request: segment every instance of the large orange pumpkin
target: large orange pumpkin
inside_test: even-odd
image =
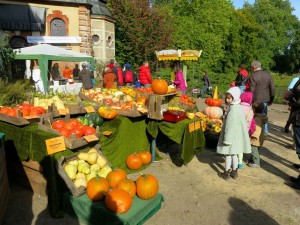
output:
[[[206,108],[205,106],[204,112],[207,116],[208,118],[213,119],[219,119],[221,118],[223,114],[223,110],[219,107],[211,106],[207,106]]]
[[[161,95],[169,93],[168,92],[168,84],[166,80],[160,79],[154,79],[152,82],[151,86],[153,90],[154,93],[157,94],[161,94]]]
[[[151,153],[148,151],[141,151],[138,153],[139,155],[142,159],[143,164],[146,165],[151,163],[152,157]]]
[[[106,179],[108,180],[109,184],[110,187],[112,188],[116,188],[117,185],[119,181],[120,181],[127,178],[127,174],[125,170],[120,169],[116,169],[111,171],[107,174]]]
[[[120,189],[127,191],[130,195],[132,199],[135,195],[136,193],[136,186],[134,181],[130,179],[124,179],[120,181],[118,182],[120,183],[118,183],[116,188],[119,189]]]
[[[102,177],[97,176],[89,180],[87,184],[86,193],[89,198],[94,201],[96,201],[100,200],[104,198],[104,193],[107,193],[109,190],[109,184],[107,179]]]
[[[130,208],[132,204],[132,199],[129,193],[121,189],[111,189],[107,194],[105,198],[105,206],[111,211],[115,213],[126,213]]]
[[[210,106],[221,106],[222,104],[222,100],[221,99],[213,98],[207,98],[205,101],[206,104]]]
[[[134,170],[140,169],[143,164],[143,162],[141,156],[138,154],[134,153],[132,154],[131,154],[127,157],[126,164],[129,169]]]
[[[137,193],[138,197],[145,200],[155,197],[158,192],[159,188],[158,180],[152,175],[150,174],[144,174],[140,176],[139,176],[136,181]]]

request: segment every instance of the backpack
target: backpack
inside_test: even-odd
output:
[[[126,71],[124,77],[125,84],[126,83],[132,83],[133,81],[133,75],[132,71]]]
[[[122,70],[119,68],[117,68],[118,72],[118,81],[120,86],[123,86],[124,85],[123,81],[123,77]]]

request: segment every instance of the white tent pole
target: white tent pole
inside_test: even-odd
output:
[[[24,63],[26,63],[25,78],[26,79],[30,79],[31,75],[30,64],[31,66],[31,60],[26,60],[26,62]]]

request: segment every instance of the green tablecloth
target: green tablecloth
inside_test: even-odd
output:
[[[186,119],[176,123],[172,123],[164,121],[160,121],[150,120],[148,123],[147,130],[154,139],[158,136],[159,130],[165,135],[173,141],[179,144],[182,144],[182,148],[181,157],[183,159],[184,165],[188,163],[193,159],[194,155],[200,153],[204,149],[205,145],[205,138],[202,129],[198,129],[191,132],[189,130],[189,124],[200,120],[196,119],[192,120]]]
[[[125,214],[116,214],[106,209],[105,205],[103,201],[93,202],[88,198],[86,194],[76,198],[69,194],[65,194],[63,200],[64,207],[69,214],[76,218],[82,223],[92,225],[135,225],[142,224],[159,210],[163,201],[163,197],[159,192],[154,198],[147,200],[143,200],[135,196],[131,207]]]

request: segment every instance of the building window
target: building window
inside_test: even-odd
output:
[[[66,25],[63,20],[59,19],[53,19],[50,26],[51,26],[50,30],[51,36],[67,36],[66,33]]]
[[[24,38],[20,36],[14,36],[10,38],[9,43],[10,47],[13,49],[21,48],[29,46],[28,45],[27,40]]]

